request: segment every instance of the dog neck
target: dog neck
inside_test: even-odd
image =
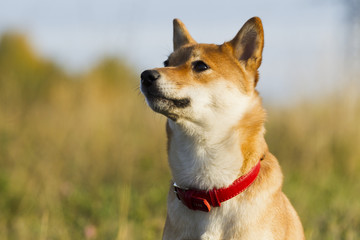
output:
[[[226,126],[221,120],[217,121],[217,125],[211,126],[192,126],[190,132],[188,125],[181,123],[175,122],[169,119],[167,123],[168,147],[169,164],[172,172],[173,179],[179,186],[207,190],[226,187],[232,184],[235,179],[242,175],[246,174],[259,160],[267,150],[267,148],[264,138],[264,125],[265,114],[259,99],[246,110],[238,121],[234,124]]]

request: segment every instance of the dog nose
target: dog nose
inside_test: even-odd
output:
[[[145,70],[145,71],[141,73],[141,82],[143,85],[148,87],[149,86],[158,79],[160,78],[160,73],[158,71],[154,70]]]

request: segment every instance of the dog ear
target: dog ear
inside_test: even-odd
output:
[[[183,46],[189,44],[196,43],[196,42],[191,36],[183,23],[178,19],[174,19],[173,22],[173,45],[174,51]]]
[[[257,70],[261,64],[262,56],[262,52],[264,44],[264,34],[261,20],[257,17],[253,17],[246,22],[237,34],[234,39],[229,42],[233,49],[233,52],[236,58],[244,65],[246,70],[250,72],[257,72]]]

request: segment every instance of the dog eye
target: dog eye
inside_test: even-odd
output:
[[[169,60],[167,60],[163,62],[164,67],[168,67],[169,65]]]
[[[193,69],[197,72],[201,72],[206,70],[209,69],[209,66],[202,61],[198,60],[200,61],[196,61],[192,63],[192,65]]]

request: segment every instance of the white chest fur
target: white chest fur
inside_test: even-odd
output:
[[[260,232],[253,228],[258,228],[257,221],[266,208],[269,197],[265,199],[261,194],[251,202],[241,200],[247,195],[246,191],[236,197],[227,201],[222,203],[221,207],[212,209],[209,213],[198,211],[194,211],[189,209],[181,203],[178,199],[169,197],[168,204],[168,219],[172,227],[172,231],[168,236],[166,230],[164,233],[164,239],[260,239],[273,239],[271,232],[264,228]]]
[[[240,143],[236,133],[229,133],[230,135],[223,139],[214,139],[206,134],[199,139],[192,136],[187,135],[183,132],[174,129],[173,134],[174,136],[170,142],[169,157],[169,163],[172,171],[173,179],[179,186],[190,187],[201,189],[221,188],[230,185],[238,176],[243,161],[243,157],[240,148]],[[179,128],[173,125],[172,128]],[[215,134],[219,136],[221,134]]]

